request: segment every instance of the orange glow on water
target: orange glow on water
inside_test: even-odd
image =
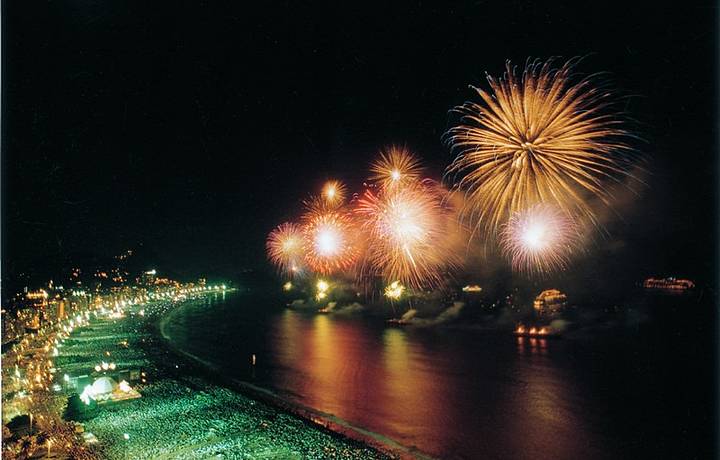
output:
[[[353,422],[359,426],[381,423],[384,431],[392,433],[397,440],[419,430],[418,421],[453,411],[452,407],[433,395],[442,394],[443,376],[432,375],[424,366],[418,365],[422,351],[408,341],[405,331],[395,328],[385,329],[377,340],[368,341],[361,328],[349,321],[339,320],[327,315],[308,316],[286,309],[278,325],[278,335],[287,339],[275,342],[281,366],[297,369],[292,378],[287,378],[282,382],[291,394],[302,395],[301,403]],[[451,436],[455,428],[448,423],[446,433],[439,433],[437,427],[423,434],[427,438],[434,436]],[[378,411],[384,416],[380,417],[374,411]],[[397,423],[398,417],[403,423]]]
[[[579,397],[563,370],[548,364],[553,358],[553,343],[538,334],[545,327],[535,326],[536,336],[528,337],[530,325],[518,325],[525,333],[509,351],[519,359],[509,359],[502,371],[487,365],[473,371],[466,357],[447,354],[447,346],[456,340],[455,334],[398,328],[381,328],[336,314],[311,315],[288,309],[283,311],[274,325],[270,342],[279,370],[271,380],[290,399],[350,422],[355,426],[384,434],[405,445],[415,445],[440,458],[452,457],[461,430],[483,433],[506,447],[508,458],[521,458],[543,446],[543,455],[564,459],[591,440],[578,419],[563,401]],[[492,453],[492,449],[483,451],[483,440],[472,444],[473,452]],[[473,350],[482,355],[482,362],[493,362],[492,352]],[[468,395],[479,390],[483,393],[472,397],[480,406],[468,407]],[[493,428],[498,420],[503,420],[503,431]],[[477,381],[484,381],[488,385],[478,389]]]

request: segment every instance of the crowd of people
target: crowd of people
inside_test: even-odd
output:
[[[80,388],[63,385],[59,390],[51,384],[42,394],[51,397],[57,407],[47,407],[42,412],[55,421],[53,441],[47,442],[48,434],[33,437],[36,445],[24,447],[38,453],[55,445],[76,458],[148,458],[193,458],[220,455],[224,458],[323,458],[329,456],[340,458],[383,458],[382,454],[363,445],[314,426],[293,415],[184,372],[185,366],[161,344],[149,325],[183,302],[203,302],[201,295],[180,298],[176,297],[129,303],[124,308],[95,315],[91,314],[58,342],[59,346],[53,364],[55,381],[69,380],[83,374],[92,379],[124,369],[133,368],[141,370],[141,378],[131,384],[143,396],[129,401],[84,405],[79,403],[79,411],[66,409],[68,399],[76,398]],[[113,371],[98,366],[102,363],[112,363]]]

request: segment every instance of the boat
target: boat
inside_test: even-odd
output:
[[[332,312],[335,308],[337,304],[337,302],[333,301],[334,302],[329,302],[326,306],[317,310],[318,313],[326,314]]]
[[[400,326],[400,327],[409,325],[410,321],[405,319],[399,318],[391,318],[386,321],[387,324],[393,326]]]
[[[556,338],[560,336],[560,333],[549,326],[526,326],[521,324],[513,331],[514,335],[520,337],[543,338]]]
[[[650,290],[659,290],[673,292],[683,292],[695,287],[695,285],[692,281],[685,279],[679,279],[672,277],[665,278],[648,278],[643,283],[643,288]]]

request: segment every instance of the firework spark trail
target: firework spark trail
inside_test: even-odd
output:
[[[373,278],[380,275],[387,282],[397,282],[412,288],[436,287],[444,282],[443,276],[457,261],[454,234],[452,207],[446,202],[448,191],[437,182],[422,178],[422,168],[416,158],[405,148],[391,147],[381,152],[380,157],[372,166],[373,180],[362,196],[354,196],[350,203],[345,203],[346,187],[339,181],[328,181],[318,195],[304,201],[305,208],[300,227],[293,227],[293,233],[301,232],[299,253],[293,253],[291,259],[279,228],[268,240],[268,251],[272,261],[284,271],[296,264],[297,254],[301,255],[304,264],[310,271],[323,275],[352,272],[362,284],[369,286]]]
[[[406,147],[390,146],[380,152],[380,158],[371,165],[371,180],[377,183],[381,188],[386,189],[394,187],[398,187],[420,181],[422,175],[423,169],[418,161]]]
[[[346,270],[353,266],[357,258],[359,251],[357,246],[354,225],[348,214],[340,210],[328,211],[320,209],[309,209],[303,217],[303,248],[307,265],[315,272],[322,274],[331,274],[342,270]]]
[[[337,207],[343,205],[346,195],[347,188],[342,182],[335,180],[331,180],[326,182],[322,189],[322,199],[328,207]]]
[[[601,87],[595,87],[595,77],[588,77],[575,82],[572,72],[577,60],[570,60],[558,68],[550,60],[529,62],[519,77],[508,61],[505,75],[498,80],[488,76],[490,91],[475,88],[481,98],[481,103],[468,102],[456,109],[463,116],[461,124],[448,131],[449,140],[458,155],[447,170],[447,174],[462,176],[457,187],[466,191],[466,205],[462,216],[470,220],[475,229],[496,234],[500,226],[514,213],[526,210],[538,203],[554,204],[569,215],[585,217],[597,225],[597,217],[585,200],[590,196],[598,197],[604,204],[610,206],[612,199],[605,185],[608,180],[620,181],[622,177],[628,176],[632,158],[629,140],[632,136],[621,127],[622,119],[616,111],[613,95]]]
[[[398,187],[394,186],[376,193],[369,190],[358,200],[355,212],[368,241],[366,255],[367,261],[366,268],[390,281],[398,281],[408,286],[417,288],[441,285],[443,270],[451,266],[453,262],[452,252],[447,249],[447,222],[451,216],[443,206],[443,198],[430,181],[423,181]]]
[[[301,229],[298,225],[291,223],[283,223],[269,233],[266,243],[268,257],[281,273],[293,275],[301,270],[303,257],[304,253],[303,248],[303,237]]]
[[[550,205],[538,204],[525,211],[512,214],[507,224],[503,226],[501,233],[501,244],[503,251],[511,260],[513,268],[518,271],[534,275],[542,275],[566,267],[570,256],[578,246],[579,238],[575,222],[560,209]]]
[[[322,187],[319,194],[313,195],[302,201],[304,207],[306,211],[306,215],[316,215],[327,212],[337,211],[341,211],[344,206],[347,193],[347,188],[345,184],[336,180],[329,180]]]

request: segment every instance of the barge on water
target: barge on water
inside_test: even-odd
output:
[[[648,278],[643,282],[643,286],[646,290],[667,292],[674,293],[681,293],[692,289],[696,286],[692,281],[685,279],[679,279],[672,277],[666,278]]]
[[[531,326],[519,325],[513,332],[514,335],[520,337],[545,338],[559,338],[561,334],[557,331],[548,326]]]
[[[386,320],[386,323],[391,326],[395,326],[399,327],[406,326],[410,324],[410,321],[402,318],[393,318]]]

